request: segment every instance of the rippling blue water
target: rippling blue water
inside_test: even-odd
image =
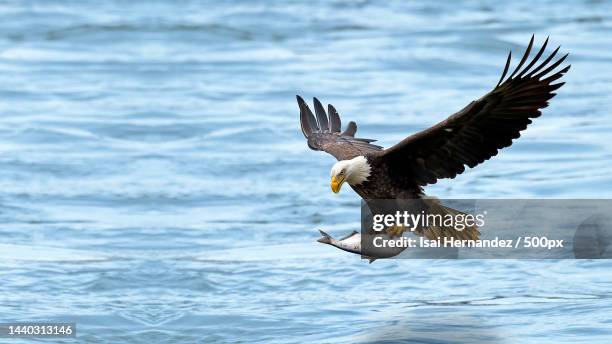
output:
[[[437,4],[355,1],[242,2],[2,1],[0,9],[0,322],[20,320],[77,321],[79,342],[148,343],[232,342],[423,343],[609,343],[612,335],[612,264],[605,261],[378,261],[371,265],[355,256],[315,243],[318,227],[340,235],[358,227],[359,198],[348,189],[334,196],[326,185],[333,157],[308,150],[299,128],[295,93],[333,103],[345,118],[359,122],[362,136],[379,138],[385,147],[444,118],[484,93],[497,82],[508,49],[521,50],[534,32],[541,41],[548,35],[570,53],[572,68],[558,97],[521,139],[498,157],[452,181],[445,181],[427,189],[429,194],[452,198],[519,197],[608,198],[612,179],[610,96],[612,89],[612,4],[606,2],[463,1]]]

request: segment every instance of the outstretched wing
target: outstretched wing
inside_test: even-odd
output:
[[[316,150],[324,151],[332,155],[339,160],[344,160],[351,159],[360,155],[365,155],[369,153],[381,151],[382,147],[372,144],[375,140],[359,138],[354,138],[357,128],[355,122],[350,121],[345,131],[341,133],[341,120],[336,110],[332,105],[328,105],[328,113],[326,113],[324,108],[317,98],[313,100],[315,109],[316,117],[301,97],[297,94],[296,98],[300,109],[300,120],[302,131],[307,140],[308,145],[311,149]]]
[[[531,119],[541,116],[541,109],[548,106],[548,101],[556,95],[554,91],[561,87],[564,83],[553,83],[569,70],[570,66],[554,71],[566,59],[567,54],[552,62],[560,47],[556,48],[544,61],[538,64],[547,46],[548,38],[534,57],[524,66],[530,54],[534,40],[533,36],[521,60],[509,77],[505,79],[512,58],[510,53],[500,80],[494,89],[478,100],[472,102],[460,111],[434,126],[408,137],[396,145],[385,150],[380,156],[400,170],[409,170],[419,185],[434,184],[439,178],[453,178],[464,171],[464,165],[473,167],[496,155],[499,149],[509,146],[532,121]]]

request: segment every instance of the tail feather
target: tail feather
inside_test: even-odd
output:
[[[423,230],[423,235],[430,239],[435,239],[439,237],[443,238],[445,237],[463,240],[478,240],[480,236],[480,233],[477,226],[468,226],[464,224],[462,230],[456,229],[457,225],[462,224],[459,222],[455,222],[455,226],[433,225]],[[441,204],[432,202],[429,212],[433,214],[438,214],[443,216],[450,215],[456,219],[458,215],[468,215],[461,211],[445,206]]]

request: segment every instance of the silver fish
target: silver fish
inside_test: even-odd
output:
[[[371,263],[378,258],[387,258],[398,254],[405,249],[404,248],[396,249],[391,250],[387,248],[386,251],[382,251],[380,256],[376,256],[366,255],[362,254],[361,239],[361,233],[354,231],[346,236],[339,239],[332,238],[332,236],[321,230],[319,230],[322,236],[322,237],[317,240],[318,242],[330,245],[338,248],[345,251],[360,255]]]

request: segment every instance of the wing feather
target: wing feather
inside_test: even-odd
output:
[[[349,136],[354,137],[356,133],[357,129],[357,126],[355,122],[351,121],[347,126],[347,127],[345,130],[341,135],[345,136]]]
[[[436,125],[408,137],[396,145],[381,152],[379,156],[397,170],[411,173],[418,185],[432,184],[441,178],[453,178],[465,170],[465,165],[473,167],[496,155],[500,149],[509,146],[532,121],[541,115],[541,110],[549,105],[549,100],[557,94],[553,93],[565,83],[552,83],[562,77],[569,69],[569,65],[555,71],[567,58],[568,54],[554,60],[560,48],[558,47],[542,62],[538,64],[548,44],[548,38],[533,58],[527,63],[535,41],[533,35],[519,63],[510,76],[506,78],[511,62],[511,53],[509,54],[500,80],[494,89],[481,98],[468,104],[465,108]]]
[[[318,126],[315,118],[311,111],[307,105],[302,98],[298,94],[297,98],[299,106],[300,112],[300,120],[302,131],[305,137],[308,138]]]
[[[328,105],[329,113],[329,118],[318,98],[314,98],[313,102],[315,107],[316,119],[312,112],[304,100],[298,94],[296,97],[300,111],[300,121],[303,133],[307,140],[308,145],[311,149],[324,151],[334,156],[339,160],[344,160],[351,159],[360,155],[365,155],[381,151],[382,147],[372,144],[375,140],[354,137],[356,130],[356,123],[350,122],[344,132],[340,133],[341,127],[341,123],[340,116],[332,105]]]
[[[313,102],[314,104],[317,121],[319,129],[323,132],[325,132],[329,131],[329,125],[327,115],[322,105],[318,99],[317,98],[313,98]]]
[[[341,128],[341,120],[335,108],[330,104],[328,104],[328,111],[330,127],[331,132],[338,133],[340,132]]]

